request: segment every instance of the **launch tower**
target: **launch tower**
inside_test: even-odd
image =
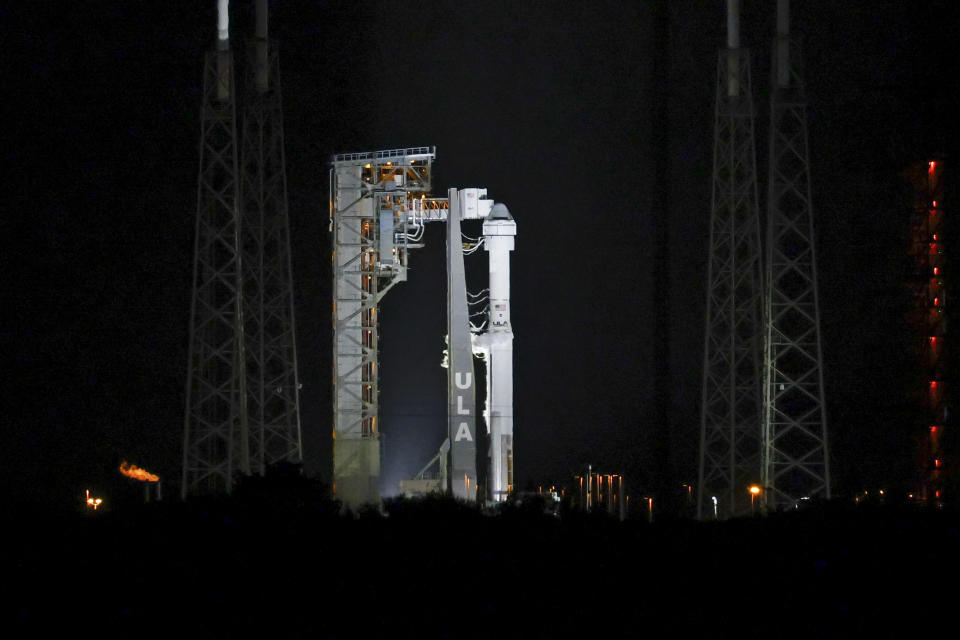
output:
[[[276,46],[267,44],[266,1],[258,1],[257,39],[254,43],[243,128],[244,135],[241,165],[237,131],[236,69],[230,44],[227,0],[218,0],[218,46],[205,57],[193,284],[187,376],[182,495],[229,492],[238,474],[263,473],[266,465],[283,460],[298,463],[301,457],[298,387],[296,364],[280,94]]]
[[[257,0],[256,36],[247,49],[240,166],[241,170],[244,326],[247,402],[252,473],[263,474],[267,466],[282,461],[300,464],[302,457],[298,372],[297,365],[284,148],[282,107],[277,42],[268,39],[267,0]]]
[[[826,411],[824,402],[819,303],[812,212],[805,98],[798,45],[789,36],[789,0],[777,0],[777,33],[773,48],[766,246],[762,480],[766,508],[794,507],[800,500],[817,497],[830,498],[830,483]]]
[[[750,512],[751,502],[748,485],[759,480],[760,403],[759,364],[761,321],[760,239],[754,133],[754,107],[751,96],[750,55],[739,43],[739,0],[728,0],[727,47],[719,52],[716,92],[712,207],[711,212],[702,397],[697,518],[712,516],[715,499],[719,518]]]

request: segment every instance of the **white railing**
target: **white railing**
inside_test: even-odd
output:
[[[434,158],[436,154],[435,147],[422,146],[402,149],[395,149],[366,152],[335,154],[333,162],[337,163],[342,162],[351,162],[375,160],[402,159],[414,156],[429,156],[430,160]]]

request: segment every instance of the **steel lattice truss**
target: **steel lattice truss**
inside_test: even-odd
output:
[[[830,497],[826,415],[824,402],[820,326],[810,188],[805,99],[798,65],[800,52],[794,44],[789,59],[793,61],[787,86],[775,86],[771,102],[765,313],[763,453],[763,483],[769,508],[795,505],[806,497]]]
[[[749,55],[745,49],[725,49],[720,51],[717,81],[713,183],[701,419],[698,506],[698,517],[713,517],[715,497],[718,517],[728,517],[750,510],[749,485],[759,479],[760,409],[759,361],[761,328],[760,319],[761,300],[759,222],[754,135],[754,109],[751,96]]]
[[[298,376],[295,343],[295,332],[281,96],[277,43],[271,41],[268,52],[269,83],[265,91],[258,91],[254,77],[256,45],[251,47],[245,82],[241,167],[244,328],[246,363],[247,406],[251,471],[262,474],[267,466],[280,461],[299,463],[302,458]]]
[[[235,472],[249,473],[245,377],[243,373],[244,351],[242,310],[238,159],[233,61],[230,50],[209,52],[205,57],[197,215],[184,435],[183,494],[229,491]]]

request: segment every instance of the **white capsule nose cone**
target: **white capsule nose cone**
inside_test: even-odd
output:
[[[513,219],[508,209],[505,204],[499,203],[495,203],[493,206],[489,215],[489,218],[494,219]]]

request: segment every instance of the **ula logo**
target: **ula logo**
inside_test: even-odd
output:
[[[457,389],[463,391],[472,390],[472,372],[455,372],[455,385]],[[454,438],[454,442],[458,442],[463,440],[470,441],[474,441],[468,425],[467,421],[461,421]],[[456,402],[457,408],[456,415],[470,415],[470,409],[463,407],[464,399],[464,394],[458,393]]]

